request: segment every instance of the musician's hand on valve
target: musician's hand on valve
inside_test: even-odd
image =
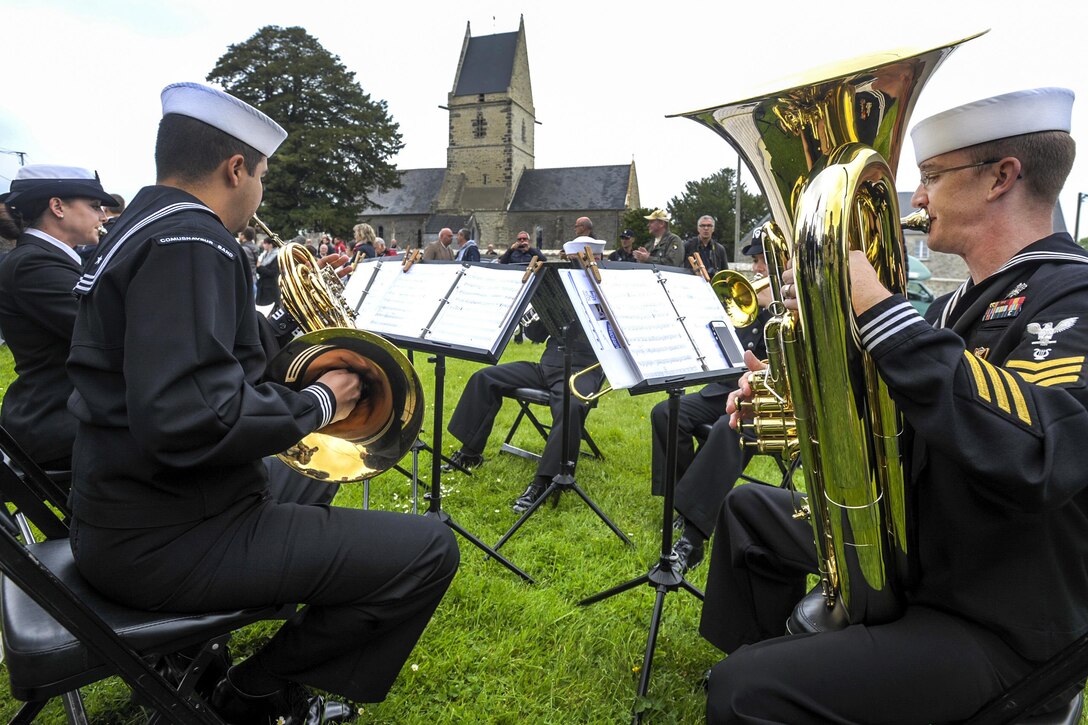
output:
[[[336,270],[337,276],[342,278],[349,274],[353,269],[352,265],[347,264],[350,258],[346,255],[337,253],[333,253],[320,258],[316,262],[318,269],[331,265]]]
[[[795,313],[798,309],[798,302],[796,288],[794,271],[792,266],[787,265],[781,276],[781,294],[785,307]]]
[[[873,306],[893,295],[880,282],[876,272],[863,251],[854,250],[850,252],[849,263],[849,269],[851,285],[851,299],[855,314],[860,315]]]
[[[749,381],[751,372],[759,371],[764,369],[768,366],[758,359],[749,349],[744,352],[744,361],[750,371],[743,374],[738,381],[738,388],[729,394],[726,405],[726,412],[730,417],[729,425],[732,429],[737,430],[743,417],[740,407],[741,403],[752,399],[753,391]]]
[[[336,399],[336,409],[330,424],[342,420],[348,416],[359,401],[362,389],[361,379],[354,371],[342,369],[336,369],[323,374],[317,381],[327,386],[332,392]]]

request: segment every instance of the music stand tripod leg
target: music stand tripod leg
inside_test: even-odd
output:
[[[433,431],[432,458],[432,475],[428,509],[423,515],[435,517],[485,553],[528,582],[535,583],[534,579],[521,569],[460,526],[445,512],[441,508],[441,464],[442,458],[439,453],[442,449],[442,430],[445,364],[445,358],[442,354],[428,358],[435,366],[434,426]]]
[[[567,490],[574,490],[599,518],[628,546],[634,546],[629,539],[604,513],[577,484],[574,475],[574,457],[579,454],[581,439],[576,442],[577,447],[572,455],[570,442],[571,396],[569,381],[572,374],[573,352],[566,342],[572,322],[564,327],[561,345],[564,355],[564,383],[561,414],[565,423],[561,445],[561,466],[559,471],[543,494],[527,509],[519,519],[500,539],[494,547],[497,551],[544,502],[553,495],[561,496]]]
[[[638,690],[638,697],[642,698],[648,690],[649,678],[665,595],[672,590],[683,589],[702,600],[702,593],[687,581],[679,570],[674,568],[675,560],[672,554],[672,515],[677,464],[679,399],[683,389],[670,389],[668,393],[668,419],[661,547],[659,559],[650,569],[647,574],[582,600],[579,605],[584,606],[598,602],[632,588],[638,584],[645,582],[654,587],[657,592]],[[641,712],[634,712],[634,723],[641,723]]]

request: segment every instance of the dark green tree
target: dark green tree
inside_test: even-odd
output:
[[[290,134],[272,159],[266,179],[261,219],[287,239],[304,230],[347,235],[357,220],[358,210],[369,203],[368,193],[399,186],[399,177],[389,159],[403,147],[398,124],[390,118],[385,100],[372,100],[342,63],[301,27],[265,26],[244,42],[230,46],[206,78],[275,119]]]
[[[626,210],[621,218],[620,233],[625,229],[629,229],[636,234],[633,243],[634,247],[646,246],[652,240],[648,228],[648,224],[644,217],[651,213],[652,209],[642,207]],[[618,236],[616,242],[616,247],[619,246]]]
[[[687,182],[683,194],[670,200],[667,209],[672,219],[669,230],[686,240],[697,234],[697,220],[704,215],[711,215],[716,221],[715,236],[727,249],[730,259],[735,258],[735,217],[736,169],[725,168],[708,177],[695,181]],[[743,185],[741,191],[741,235],[747,234],[769,211],[768,205],[761,193],[753,194]]]

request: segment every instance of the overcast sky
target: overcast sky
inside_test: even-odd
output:
[[[1068,226],[1073,229],[1078,191],[1088,191],[1088,50],[1083,40],[1088,24],[1088,5],[1076,1],[922,0],[897,4],[849,0],[754,2],[520,2],[477,0],[454,2],[394,2],[199,0],[184,2],[127,0],[0,0],[5,30],[6,92],[0,95],[0,150],[26,152],[27,163],[66,163],[98,169],[107,188],[131,198],[138,188],[154,181],[153,148],[161,88],[172,81],[202,80],[231,43],[244,41],[264,25],[302,26],[353,71],[365,91],[387,102],[406,145],[395,161],[400,168],[444,167],[448,130],[445,105],[468,21],[474,36],[514,31],[524,14],[537,120],[536,167],[543,168],[636,162],[643,206],[661,206],[683,191],[684,183],[736,165],[736,153],[714,133],[688,120],[664,116],[744,98],[754,89],[776,90],[773,81],[819,65],[873,51],[938,46],[988,28],[992,32],[959,48],[924,89],[914,115],[915,121],[954,105],[1001,92],[1042,85],[1063,85],[1077,92],[1073,132],[1083,149],[1061,199]],[[897,174],[900,189],[913,189],[918,179],[909,138]],[[18,168],[18,157],[0,152],[0,191]]]

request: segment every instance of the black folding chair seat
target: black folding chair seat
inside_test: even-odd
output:
[[[512,399],[518,403],[519,411],[501,446],[501,451],[532,460],[539,460],[541,455],[518,447],[511,443],[523,420],[528,420],[545,441],[552,426],[542,423],[532,410],[533,405],[550,407],[549,391],[535,388],[517,388],[504,396]],[[589,432],[587,416],[587,424],[583,426],[581,439],[590,450],[580,449],[581,456],[603,460],[604,456]],[[588,404],[590,409],[596,408],[596,400]]]
[[[0,609],[2,613],[3,641],[13,697],[25,701],[46,700],[117,673],[113,667],[88,649],[85,643],[70,633],[9,579],[5,578],[0,585]],[[132,650],[143,655],[162,655],[200,644],[219,634],[224,634],[259,620],[280,618],[289,613],[275,607],[205,614],[154,612],[131,609],[108,600],[96,591],[79,575],[67,540],[53,540],[29,545],[26,549],[89,609],[99,616]]]

